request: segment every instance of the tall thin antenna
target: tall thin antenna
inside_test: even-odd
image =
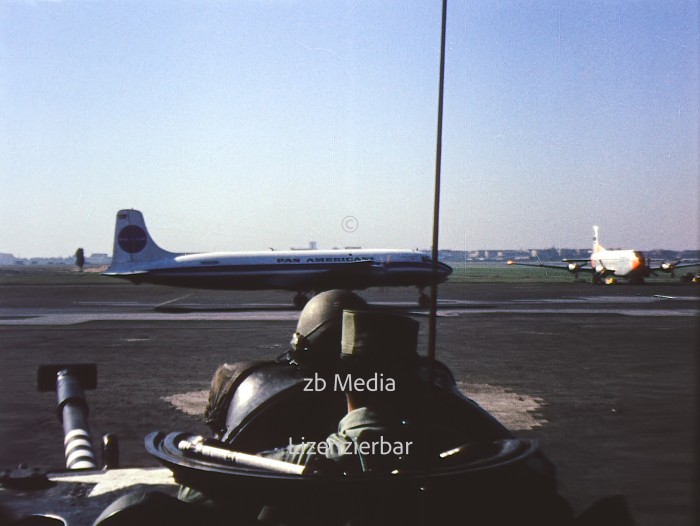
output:
[[[434,198],[433,228],[432,247],[432,271],[429,318],[428,347],[428,380],[423,407],[424,436],[425,444],[429,443],[428,435],[432,430],[430,423],[433,414],[431,410],[434,393],[434,382],[436,351],[436,328],[437,306],[439,219],[442,140],[443,105],[445,56],[445,47],[447,0],[443,0],[442,9],[441,44],[439,84],[437,134],[435,183]],[[422,492],[420,504],[421,514],[421,522],[425,523],[426,515],[428,511],[428,503],[427,492]],[[433,465],[426,459],[425,470],[423,474],[427,482]]]
[[[432,376],[432,363],[435,359],[436,351],[436,326],[437,304],[438,266],[439,215],[440,201],[441,167],[442,139],[442,128],[443,114],[445,55],[447,0],[443,0],[442,11],[441,44],[439,83],[436,158],[433,223],[432,246],[432,260],[433,268],[431,286],[429,321],[429,331],[428,354],[431,364],[431,378]]]

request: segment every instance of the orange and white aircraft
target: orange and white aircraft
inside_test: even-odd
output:
[[[624,250],[607,250],[599,244],[598,226],[594,226],[593,248],[589,259],[565,259],[561,260],[567,265],[536,263],[522,263],[509,260],[507,265],[514,265],[531,266],[567,270],[575,275],[575,279],[581,271],[591,273],[592,283],[597,284],[603,283],[608,284],[614,284],[619,279],[625,279],[634,284],[642,284],[645,278],[654,275],[658,271],[672,273],[678,268],[700,265],[700,262],[691,262],[683,263],[679,260],[674,262],[663,262],[657,266],[652,266],[650,262],[641,251],[628,249]]]

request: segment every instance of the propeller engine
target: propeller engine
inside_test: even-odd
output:
[[[672,278],[676,277],[675,276],[675,272],[676,266],[680,263],[680,259],[679,261],[668,263],[670,262],[663,262],[661,265],[661,270],[664,272],[670,272]]]
[[[577,279],[580,271],[581,267],[579,264],[575,263],[568,263],[567,267],[569,271],[573,273],[574,274],[574,278]]]

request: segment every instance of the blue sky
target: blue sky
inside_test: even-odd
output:
[[[89,252],[111,252],[115,213],[121,208],[140,208],[157,243],[172,251],[283,249],[316,241],[321,249],[339,246],[422,248],[430,247],[438,80],[440,2],[210,1],[4,1],[0,13],[0,251],[22,257],[72,254],[79,245]],[[608,247],[700,249],[698,2],[450,1],[448,13],[441,230],[440,247],[458,249],[589,247],[594,223],[601,227],[601,242]],[[345,217],[355,217],[358,229],[347,233],[341,226]]]

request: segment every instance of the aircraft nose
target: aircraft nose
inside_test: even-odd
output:
[[[441,279],[447,279],[448,276],[452,274],[453,270],[450,266],[444,263],[440,262],[438,262],[437,269],[439,275],[440,275]]]

